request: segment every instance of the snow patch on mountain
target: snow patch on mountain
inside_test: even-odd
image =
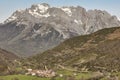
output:
[[[75,23],[79,24],[78,20],[75,19],[74,21]]]
[[[42,13],[46,12],[49,7],[47,6],[43,6],[45,5],[38,4],[38,7],[40,11],[40,13]]]
[[[78,24],[83,24],[81,20],[76,20],[75,18],[74,22]]]
[[[36,5],[32,5],[30,9],[31,11],[32,9],[34,13],[35,12],[44,13],[48,10],[49,6],[42,4],[38,4]]]
[[[118,17],[117,18],[120,22],[120,17]]]
[[[6,23],[9,22],[13,21],[18,18],[15,16],[11,16],[10,18],[6,20]]]
[[[18,18],[18,16],[24,12],[24,10],[18,10],[12,14],[13,15],[8,18],[8,19],[3,22],[4,24],[7,23],[14,21]]]
[[[44,3],[40,4],[33,4],[31,7],[31,9],[36,9],[41,11],[42,12],[48,11],[46,10],[51,7],[49,6],[51,5]]]
[[[49,17],[51,15],[49,13],[43,14],[38,13],[35,9],[33,12],[30,10],[29,9],[29,13],[34,16],[37,17]]]
[[[61,8],[61,9],[70,16],[72,16],[72,12],[70,8],[65,7]]]

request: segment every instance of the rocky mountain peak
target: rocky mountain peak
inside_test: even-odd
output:
[[[50,5],[45,3],[40,3],[42,4],[33,4],[31,7],[24,10],[16,10],[8,19],[4,21],[4,23],[8,23],[12,21],[19,20],[20,22],[20,19],[28,19],[26,20],[31,21],[31,19],[32,18],[37,18],[46,17],[50,16],[48,12],[47,14],[47,11],[50,7]],[[32,19],[32,21],[33,21],[33,20]],[[35,19],[35,21],[36,21],[36,20]],[[30,18],[30,17],[31,17],[31,18]]]
[[[22,10],[17,10],[11,15],[13,16],[10,16],[6,21],[5,19],[4,23],[8,23],[17,19],[19,15],[20,16],[24,11]]]
[[[49,7],[50,9],[50,5],[45,3],[41,3],[43,4],[36,4],[32,5],[30,9],[34,11],[36,11],[41,13],[45,13],[46,12]]]

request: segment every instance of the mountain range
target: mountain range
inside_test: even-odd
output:
[[[35,4],[31,6],[31,7],[24,10],[18,10],[11,15],[7,20],[5,20],[3,24],[0,24],[0,47],[11,52],[15,53],[20,56],[30,56],[35,54],[52,48],[56,46],[65,40],[76,36],[85,35],[92,33],[104,28],[107,28],[120,26],[120,21],[116,18],[118,17],[110,15],[107,11],[103,11],[95,9],[96,10],[86,10],[85,8],[78,6],[71,6],[55,7],[48,5],[50,4],[43,3],[41,4]]]

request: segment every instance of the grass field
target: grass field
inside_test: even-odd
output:
[[[30,76],[22,75],[9,75],[7,76],[0,76],[0,80],[51,80],[48,78],[42,78],[34,76]]]
[[[43,78],[35,76],[21,75],[10,75],[4,76],[0,76],[0,80],[80,80],[84,79],[85,80],[91,78],[93,75],[92,76],[93,72],[83,73],[76,73],[76,75],[74,75],[75,72],[65,70],[61,70],[56,72],[59,74],[55,77],[51,78]],[[120,77],[120,73],[116,73],[114,74],[113,72],[113,75],[117,75],[115,74],[119,75],[119,79]],[[101,79],[99,80],[107,80],[107,78],[105,77]],[[62,77],[58,76],[61,74],[64,76]]]
[[[92,76],[91,75],[90,73],[77,73],[77,75],[72,75],[75,73],[71,71],[62,70],[64,71],[60,71],[56,72],[59,74],[55,77],[53,78],[43,78],[34,76],[20,75],[12,75],[4,76],[0,76],[0,80],[69,80],[69,78],[72,78],[76,80],[80,80],[82,78],[86,79]],[[62,77],[58,76],[61,74],[64,76]]]

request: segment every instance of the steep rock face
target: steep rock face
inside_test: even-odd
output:
[[[57,45],[64,40],[75,36],[89,34],[94,32],[100,29],[106,28],[119,26],[120,24],[120,23],[116,17],[111,15],[105,11],[97,10],[93,10],[85,11],[87,10],[79,6],[75,7],[71,6],[67,7],[66,6],[62,7],[52,7],[49,5],[45,3],[41,3],[43,4],[32,5],[31,8],[28,8],[24,10],[18,10],[12,14],[13,15],[6,20],[5,20],[4,24],[0,25],[0,43],[2,48],[9,50],[13,52],[16,52],[17,54],[26,56],[31,55],[34,53],[38,53],[38,51],[41,51],[42,52]]]

